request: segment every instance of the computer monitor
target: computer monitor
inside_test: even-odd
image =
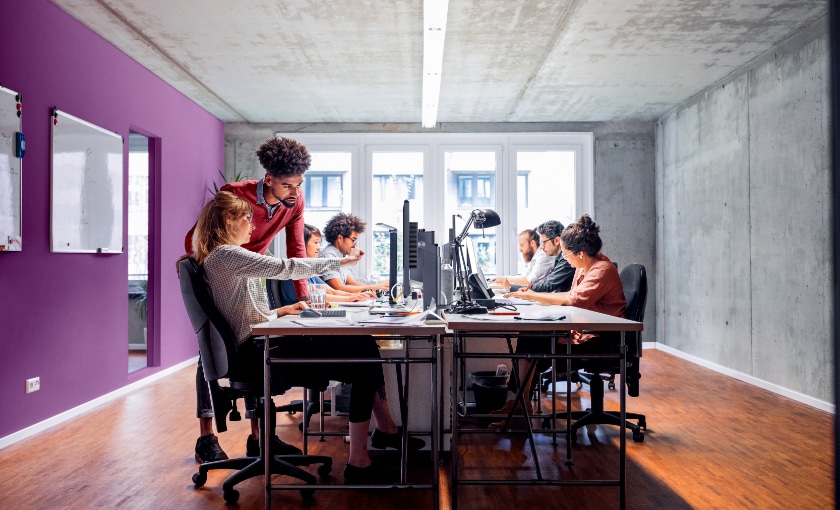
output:
[[[418,223],[410,221],[410,212],[409,201],[405,200],[403,206],[403,282],[403,293],[406,298],[409,298],[411,293],[410,280],[410,269],[417,266],[418,252],[417,248],[418,242]]]
[[[465,265],[470,296],[475,299],[493,299],[493,293],[488,284],[480,264],[477,258],[472,238],[468,237],[463,241],[467,252]]]

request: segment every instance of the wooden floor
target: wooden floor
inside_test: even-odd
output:
[[[629,410],[646,414],[648,429],[644,443],[627,442],[627,507],[631,509],[731,508],[834,508],[833,416],[657,351],[645,351],[640,398],[628,399]],[[196,490],[190,479],[197,466],[192,455],[198,427],[194,415],[194,368],[187,368],[46,432],[0,450],[0,509],[44,509],[111,508],[130,509],[263,508],[262,481],[259,477],[240,484],[240,503],[226,506],[220,487],[227,473],[211,473],[205,486]],[[460,487],[459,509],[570,508],[618,508],[618,488],[547,487]],[[553,446],[547,436],[537,440],[545,477],[617,476],[618,428],[598,426],[580,433],[571,468],[565,465],[565,441]],[[519,437],[469,435],[462,440],[462,475],[473,477],[527,478],[532,464],[528,443]],[[272,500],[275,508],[365,508],[369,510],[399,508],[433,508],[430,491],[367,491],[319,491],[312,503],[305,504],[297,491],[275,491]],[[313,443],[312,452],[325,452],[336,460],[331,483],[340,485],[347,447],[341,438],[328,438],[327,443]],[[219,437],[229,455],[243,455],[248,424],[240,421]],[[277,430],[287,440],[299,443],[298,417],[280,416]],[[449,508],[446,475],[441,490],[441,508]],[[574,394],[575,405],[587,406],[587,394],[583,390]],[[419,467],[432,469],[429,460],[418,456]],[[448,464],[439,469],[448,476]],[[341,427],[341,417],[332,426]]]

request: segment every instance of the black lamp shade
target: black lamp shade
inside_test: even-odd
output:
[[[475,228],[483,229],[497,226],[501,224],[501,220],[497,212],[491,209],[476,209],[471,212],[473,219]]]

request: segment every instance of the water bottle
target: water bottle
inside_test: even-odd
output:
[[[454,300],[454,270],[450,259],[443,259],[441,266],[441,305],[450,305]]]

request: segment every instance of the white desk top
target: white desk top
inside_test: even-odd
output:
[[[536,310],[544,310],[558,316],[566,316],[561,320],[540,320],[518,319],[514,316],[504,315],[468,315],[446,314],[447,328],[454,331],[482,331],[505,332],[540,331],[590,330],[605,331],[642,331],[643,323],[633,321],[575,307],[569,306],[539,306]],[[523,312],[522,317],[529,315]]]
[[[303,319],[292,315],[277,318],[265,323],[259,324],[252,327],[252,335],[257,336],[271,335],[288,336],[318,336],[341,335],[375,335],[380,334],[414,336],[427,336],[444,334],[446,330],[445,325],[428,325],[424,323],[414,324],[342,324],[341,321],[329,318],[309,319]],[[304,323],[307,325],[301,325],[297,323]]]

